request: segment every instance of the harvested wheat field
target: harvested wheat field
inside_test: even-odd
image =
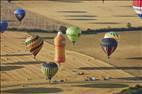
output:
[[[43,1],[27,2],[23,2],[16,4],[20,7],[22,7],[27,10],[31,11],[40,15],[45,16],[51,19],[52,19],[69,24],[78,26],[85,30],[86,29],[90,28],[93,29],[103,28],[112,27],[112,28],[125,27],[127,23],[130,23],[135,26],[141,26],[141,20],[136,17],[135,13],[132,8],[132,2],[128,1],[118,1],[120,0],[112,1],[106,1],[103,5],[101,1],[97,1],[77,0],[76,2],[73,0],[64,0],[58,1],[58,0],[56,1]],[[69,2],[66,2],[67,1]]]
[[[142,21],[136,16],[134,11],[131,8],[131,1],[114,1],[115,2],[108,1],[104,3],[97,1],[79,1],[74,2],[70,0],[68,2],[62,1],[22,1],[15,1],[10,4],[3,1],[1,5],[2,7],[2,18],[4,19],[9,18],[7,19],[11,21],[16,20],[12,14],[9,16],[4,16],[10,13],[18,7],[22,7],[28,11],[26,16],[22,23],[19,25],[18,21],[16,22],[9,22],[9,29],[5,32],[1,34],[1,67],[0,73],[1,87],[1,94],[31,94],[35,93],[40,94],[115,94],[128,87],[133,86],[137,84],[142,84],[142,30],[140,27],[142,27]],[[45,62],[54,61],[54,49],[53,40],[57,33],[51,31],[52,29],[48,33],[48,27],[50,24],[56,24],[58,31],[58,26],[62,25],[69,26],[71,25],[78,26],[83,30],[82,34],[74,47],[72,44],[66,37],[66,61],[60,65],[57,74],[53,78],[51,83],[47,80],[41,71],[41,64]],[[120,35],[119,43],[116,51],[112,54],[110,59],[108,60],[105,53],[103,51],[100,46],[100,41],[104,36],[105,32],[100,31],[95,31],[95,29],[99,29],[106,28],[111,30],[110,27],[115,29]],[[34,59],[32,54],[25,48],[25,39],[31,35],[39,35],[44,41],[43,47],[35,59]],[[47,28],[47,32],[28,32],[31,30],[42,30],[42,29],[46,30]],[[127,29],[127,23],[131,23],[135,29]],[[86,80],[89,77],[95,77],[96,81]],[[87,30],[89,27],[92,32]],[[6,8],[5,5],[9,5]],[[80,73],[84,73],[81,76]],[[25,29],[22,31],[23,27]],[[137,29],[138,26],[140,29]],[[122,30],[118,29],[122,28]],[[48,23],[47,27],[46,25]]]

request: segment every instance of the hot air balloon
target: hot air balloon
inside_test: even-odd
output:
[[[5,30],[6,32],[6,30],[8,26],[8,22],[5,20],[1,20],[0,23],[0,31],[2,34]]]
[[[104,39],[105,38],[113,38],[117,40],[119,40],[119,34],[116,32],[109,32],[105,33]]]
[[[12,2],[10,1],[12,0],[8,0],[8,3]]]
[[[57,64],[53,62],[48,62],[50,63],[43,63],[41,67],[41,70],[44,75],[45,73],[46,79],[49,79],[47,80],[51,81],[52,77],[55,76],[56,72],[57,74],[58,69],[58,65]]]
[[[54,40],[55,53],[55,57],[54,58],[55,62],[60,63],[58,64],[65,62],[65,38],[63,34],[61,33],[63,32],[58,32],[58,33]]]
[[[38,54],[42,47],[44,42],[43,41],[38,35],[34,35],[36,36],[31,36],[29,37],[25,40],[26,48],[29,49],[29,50],[33,55],[35,59],[37,54]]]
[[[67,36],[70,41],[71,41],[74,45],[76,41],[77,41],[81,34],[81,31],[79,27],[69,27],[68,29],[67,27],[66,34]]]
[[[16,17],[18,20],[19,21],[21,22],[25,16],[26,14],[25,10],[20,8],[19,8],[15,10],[14,13]]]
[[[133,0],[133,7],[135,11],[142,20],[142,0]]]
[[[118,44],[116,40],[112,38],[103,38],[101,41],[101,46],[104,52],[107,54],[108,58],[109,58],[112,53],[116,50]]]

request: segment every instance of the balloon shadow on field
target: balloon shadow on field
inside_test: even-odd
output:
[[[140,60],[142,60],[142,57],[128,57],[130,58],[126,58],[129,59]]]
[[[47,1],[58,2],[71,3],[81,3],[81,1],[79,0],[49,0]]]
[[[142,70],[142,67],[81,67],[78,69],[83,70],[119,70],[117,69],[126,70]]]
[[[75,20],[84,21],[88,21],[97,20],[93,18],[70,18],[68,19],[64,19],[67,20]]]
[[[0,69],[0,71],[9,71],[18,69],[23,68],[25,67],[21,66],[2,66],[1,64]]]
[[[112,15],[115,17],[136,17],[136,15]]]
[[[98,17],[94,15],[88,15],[84,14],[78,15],[79,14],[75,15],[71,14],[73,15],[64,15],[64,17],[74,17],[72,18],[77,17],[75,18],[80,17],[84,17],[89,18],[87,17],[91,18]]]
[[[123,6],[118,6],[121,7],[131,7],[129,8],[133,7],[129,5],[125,5]]]
[[[91,22],[88,24],[119,24],[121,23],[113,22]]]
[[[81,13],[87,13],[87,11],[77,11],[68,10],[64,11],[57,11],[55,12],[67,13],[78,13],[76,14]]]
[[[113,79],[126,80],[131,80],[138,81],[142,81],[142,77],[124,77],[120,78],[113,78]]]
[[[39,87],[41,88],[23,88],[11,89],[2,91],[2,92],[7,93],[15,93],[18,94],[16,93],[20,94],[24,93],[28,94],[37,93],[55,93],[62,92],[62,89],[56,88],[45,88]]]
[[[11,63],[5,63],[5,65],[10,65],[8,64],[15,65],[27,65],[34,64],[38,64],[47,63],[44,61],[25,61],[23,62],[21,61],[17,62]]]
[[[28,56],[33,55],[28,53],[29,54],[21,54],[17,53],[19,54],[15,53],[17,54],[6,54],[0,55],[1,56]]]
[[[94,88],[123,88],[128,87],[128,85],[122,84],[118,84],[106,83],[102,83],[100,84],[86,84],[80,85],[76,85],[74,86],[81,87]]]

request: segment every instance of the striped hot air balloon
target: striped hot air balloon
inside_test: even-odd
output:
[[[103,38],[101,41],[101,46],[104,52],[107,54],[108,58],[109,58],[112,53],[116,50],[118,44],[116,40],[112,38]]]
[[[50,81],[51,80],[54,75],[55,77],[56,72],[57,74],[58,69],[58,65],[57,64],[53,62],[48,62],[50,63],[43,63],[41,67],[41,69],[42,73],[46,76],[46,80],[47,79]]]
[[[25,40],[26,48],[30,50],[29,51],[33,54],[34,58],[35,58],[37,54],[38,54],[42,47],[44,42],[43,41],[38,35],[34,35],[36,36],[31,36],[29,37]]]
[[[133,0],[133,7],[135,11],[142,20],[142,0]]]

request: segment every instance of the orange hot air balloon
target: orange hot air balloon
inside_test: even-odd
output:
[[[65,60],[65,38],[63,34],[61,33],[63,32],[58,32],[58,33],[54,40],[55,52],[55,59],[54,57],[55,62],[59,63],[59,64],[64,62]]]

